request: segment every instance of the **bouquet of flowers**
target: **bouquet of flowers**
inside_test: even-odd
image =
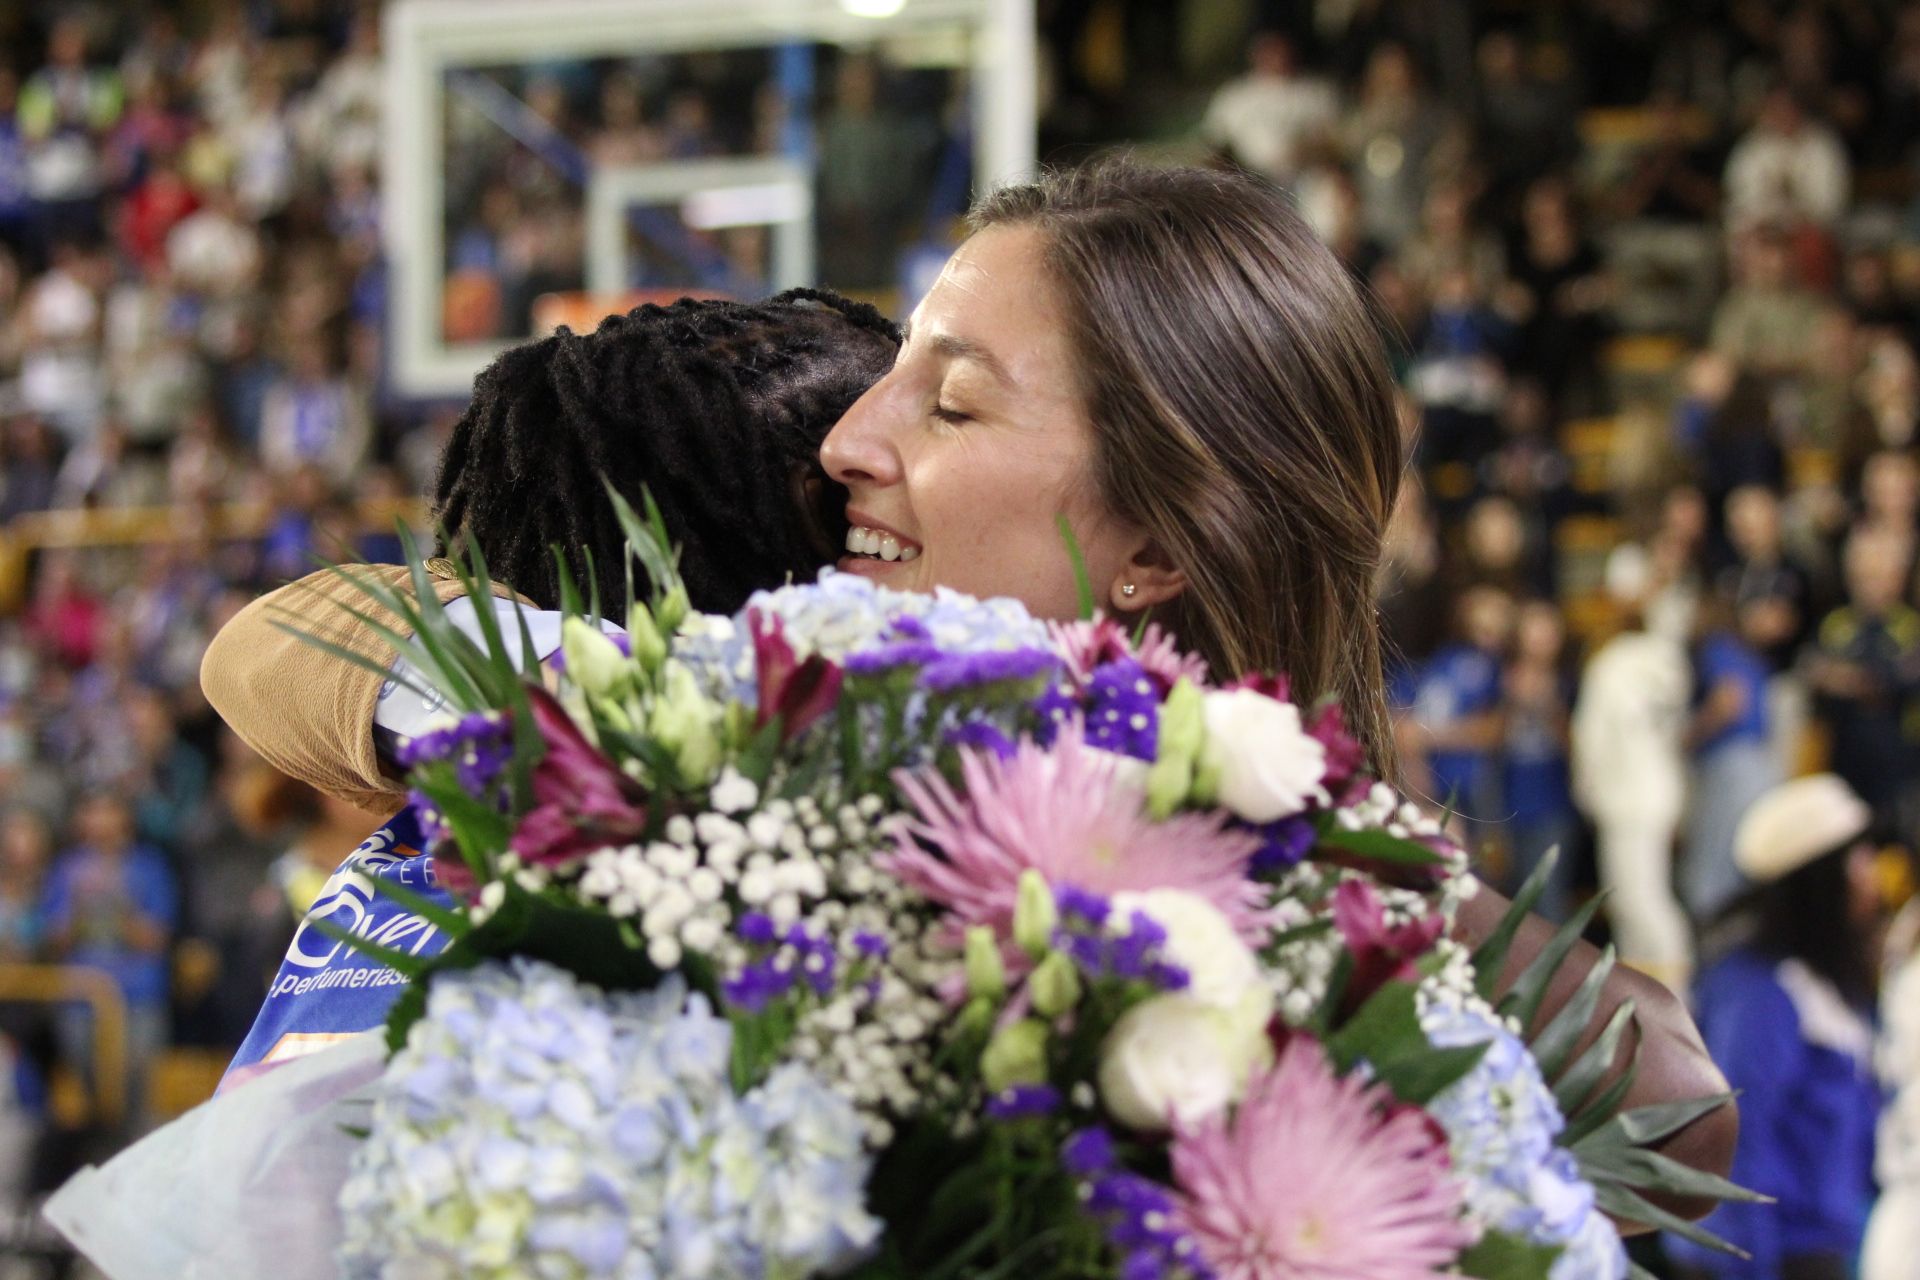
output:
[[[1537,880],[1493,938],[1471,951],[1447,931],[1473,881],[1441,826],[1371,777],[1336,705],[1298,706],[1279,677],[1222,684],[1151,624],[1130,634],[1109,619],[1045,625],[1012,601],[898,594],[848,574],[757,595],[737,618],[690,614],[658,518],[620,510],[648,589],[610,635],[598,602],[568,594],[560,658],[536,674],[517,671],[489,610],[478,645],[449,624],[422,575],[416,599],[364,587],[416,628],[396,645],[451,703],[446,726],[407,743],[405,760],[451,905],[383,883],[453,939],[428,961],[349,937],[410,977],[387,1031],[391,1051],[340,1197],[347,1232],[337,1257],[346,1276],[761,1277],[1411,1277],[1430,1274],[1618,1280],[1629,1266],[1610,1216],[1705,1235],[1647,1199],[1655,1191],[1729,1198],[1747,1193],[1647,1149],[1725,1099],[1620,1112],[1632,1072],[1613,1069],[1632,1009],[1578,1054],[1612,958],[1550,1019],[1540,1017],[1547,981],[1590,916],[1590,905],[1503,996],[1493,986]],[[486,565],[474,559],[467,588],[484,599]]]

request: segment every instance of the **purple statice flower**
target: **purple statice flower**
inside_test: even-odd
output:
[[[502,713],[489,711],[468,714],[455,723],[403,741],[395,751],[396,760],[403,768],[412,769],[428,763],[453,762],[461,772],[462,786],[473,792],[480,792],[495,779],[511,754],[511,723]]]
[[[1066,686],[1055,680],[1046,691],[1031,704],[1039,722],[1034,737],[1042,747],[1051,747],[1061,730],[1079,715],[1081,705]]]
[[[739,974],[722,982],[722,993],[728,1004],[749,1013],[760,1013],[775,1000],[787,994],[793,987],[795,976],[791,961],[782,966],[776,956],[748,963]]]
[[[901,640],[912,640],[932,643],[933,634],[924,621],[911,615],[901,614],[891,618],[891,632]]]
[[[1165,928],[1142,911],[1134,911],[1128,919],[1126,932],[1114,934],[1105,927],[1112,908],[1105,898],[1068,886],[1060,886],[1055,895],[1061,918],[1054,943],[1088,978],[1144,982],[1159,991],[1184,991],[1191,981],[1187,970],[1166,960],[1163,950],[1168,937]]]
[[[408,791],[408,799],[417,820],[423,840],[430,846],[452,838],[454,832],[429,795],[416,789]]]
[[[1088,678],[1085,693],[1086,743],[1096,747],[1149,762],[1156,759],[1160,692],[1145,668],[1133,658],[1125,658],[1099,665]]]
[[[1304,815],[1295,815],[1255,829],[1261,840],[1261,846],[1250,859],[1249,872],[1258,875],[1288,870],[1300,863],[1311,850],[1318,835],[1314,823]]]
[[[774,1001],[790,993],[802,980],[819,996],[831,995],[838,983],[838,960],[834,944],[829,938],[813,934],[797,923],[781,933],[768,915],[751,911],[740,918],[734,929],[741,940],[762,953],[746,964],[739,974],[722,982],[722,993],[729,1004],[750,1013],[759,1013]]]
[[[988,1118],[996,1121],[1007,1122],[1050,1115],[1060,1108],[1062,1097],[1058,1090],[1046,1084],[1013,1085],[993,1096],[987,1104],[985,1111]]]
[[[886,958],[891,949],[891,944],[884,937],[866,930],[860,930],[853,933],[852,941],[856,952],[863,958],[877,960]]]
[[[995,725],[983,720],[965,722],[949,731],[946,737],[947,744],[959,748],[971,749],[989,753],[1003,761],[1010,759],[1016,751],[1015,743]]]
[[[1214,1273],[1201,1257],[1197,1243],[1179,1220],[1175,1198],[1169,1189],[1145,1177],[1111,1165],[1082,1179],[1084,1210],[1101,1222],[1107,1241],[1118,1256],[1121,1280],[1210,1280]]]
[[[771,917],[762,912],[749,912],[742,915],[737,922],[736,931],[741,940],[751,945],[764,946],[773,944],[777,937],[777,928]]]
[[[946,656],[938,646],[926,640],[909,639],[886,644],[877,648],[850,655],[842,666],[848,675],[863,676],[882,675],[904,667],[914,666],[923,667],[941,660]]]
[[[1112,1135],[1104,1128],[1096,1126],[1076,1131],[1062,1145],[1060,1155],[1063,1168],[1077,1178],[1085,1179],[1111,1170],[1117,1161]]]
[[[992,684],[1037,679],[1058,670],[1059,659],[1051,652],[1036,647],[1009,650],[947,655],[925,667],[919,678],[920,687],[931,693],[950,693]]]

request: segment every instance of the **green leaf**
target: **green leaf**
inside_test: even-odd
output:
[[[323,639],[311,632],[277,619],[268,619],[270,625],[323,652],[388,679],[428,700],[441,696],[426,686],[408,678],[403,677],[389,667],[334,642]]]
[[[1629,998],[1616,1008],[1599,1037],[1581,1054],[1554,1084],[1555,1098],[1563,1115],[1569,1119],[1569,1133],[1578,1130],[1583,1134],[1609,1118],[1626,1091],[1622,1088],[1593,1124],[1584,1124],[1590,1112],[1580,1110],[1581,1105],[1613,1065],[1626,1030],[1633,1024],[1635,1005]],[[1617,1083],[1630,1084],[1637,1065],[1637,1044],[1634,1057]]]
[[[1546,1275],[1563,1251],[1560,1246],[1535,1244],[1507,1233],[1489,1231],[1471,1248],[1461,1255],[1457,1265],[1460,1274],[1485,1280],[1538,1280]]]
[[[1056,525],[1067,551],[1074,574],[1079,607],[1079,616],[1082,621],[1090,621],[1095,617],[1097,610],[1096,598],[1082,550],[1067,518],[1064,513],[1057,516]]]
[[[1556,932],[1541,952],[1525,969],[1498,1006],[1501,1015],[1515,1018],[1526,1033],[1530,1035],[1533,1022],[1545,998],[1551,982],[1604,900],[1604,895],[1596,895],[1575,912]]]
[[[1631,1053],[1627,1069],[1598,1095],[1587,1102],[1577,1116],[1570,1116],[1568,1125],[1557,1140],[1559,1145],[1571,1147],[1611,1120],[1623,1103],[1636,1075],[1641,1045],[1636,1043]]]
[[[1557,1079],[1563,1071],[1576,1046],[1595,1016],[1605,982],[1615,967],[1616,957],[1614,949],[1610,945],[1603,952],[1568,1002],[1533,1040],[1529,1047],[1547,1080]]]
[[[1401,1102],[1422,1107],[1473,1070],[1491,1047],[1491,1041],[1475,1044],[1445,1048],[1428,1047],[1376,1065],[1375,1077],[1385,1084]]]
[[[603,477],[602,481],[627,541],[629,554],[640,561],[650,580],[650,598],[656,604],[681,580],[665,532],[664,522],[649,493],[643,490],[643,500],[649,511],[649,524],[643,524],[623,495]]]
[[[1638,1147],[1659,1142],[1714,1110],[1735,1100],[1736,1094],[1722,1093],[1705,1097],[1669,1103],[1644,1106],[1615,1116],[1609,1126],[1621,1141]]]
[[[1347,831],[1335,830],[1324,835],[1318,843],[1321,849],[1335,849],[1367,860],[1403,866],[1433,866],[1441,863],[1441,856],[1425,845],[1378,830]]]
[[[1388,982],[1376,991],[1347,1021],[1326,1039],[1326,1047],[1343,1074],[1363,1058],[1376,1065],[1404,1054],[1411,1048],[1425,1050],[1429,1045],[1418,1021],[1415,985],[1407,982]]]
[[[1523,884],[1495,929],[1473,953],[1472,960],[1476,971],[1478,992],[1483,999],[1493,1002],[1508,953],[1520,927],[1531,913],[1543,894],[1560,855],[1560,849],[1556,846],[1549,849]]]
[[[1575,1151],[1583,1175],[1594,1182],[1605,1180],[1640,1190],[1666,1194],[1748,1203],[1773,1203],[1772,1198],[1650,1150],[1636,1147],[1595,1147],[1591,1144],[1584,1144]]]
[[[1652,1228],[1668,1230],[1703,1247],[1743,1259],[1749,1257],[1745,1252],[1695,1223],[1648,1201],[1630,1188],[1605,1179],[1595,1182],[1595,1203],[1600,1210],[1619,1221],[1642,1224]]]
[[[389,877],[374,875],[370,877],[377,892],[399,904],[403,909],[422,918],[453,939],[460,937],[472,929],[472,922],[466,915],[404,885]]]

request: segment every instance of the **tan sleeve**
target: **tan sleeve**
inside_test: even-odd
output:
[[[201,665],[201,684],[208,701],[234,731],[276,769],[356,807],[375,812],[391,809],[406,787],[382,773],[371,729],[382,679],[378,674],[316,647],[274,624],[278,621],[367,657],[387,669],[396,659],[393,647],[341,606],[356,608],[403,635],[410,631],[402,621],[331,570],[322,570],[268,593],[243,608],[212,638]],[[355,566],[349,571],[410,593],[406,566]],[[462,595],[463,587],[444,561],[429,562],[436,596],[443,601]],[[513,597],[511,589],[495,583],[495,595]]]

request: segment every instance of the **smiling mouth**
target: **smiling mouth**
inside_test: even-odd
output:
[[[891,562],[910,562],[918,558],[921,553],[920,546],[893,533],[856,525],[848,528],[844,542],[845,551],[853,558],[868,558]]]

